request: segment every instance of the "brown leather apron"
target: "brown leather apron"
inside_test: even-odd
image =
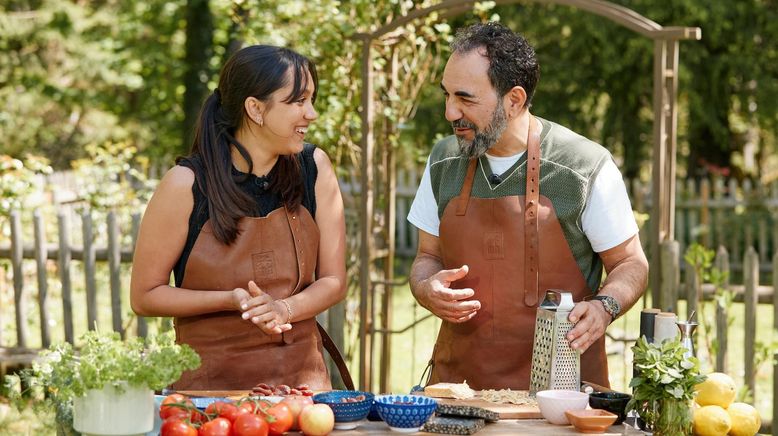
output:
[[[305,382],[314,390],[331,390],[330,379],[323,359],[321,338],[315,318],[295,322],[291,330],[279,335],[268,335],[250,321],[242,320],[240,311],[225,311],[197,316],[177,318],[175,324],[177,342],[188,344],[196,350],[202,359],[202,365],[194,371],[187,371],[172,387],[177,390],[239,390],[250,389],[258,383],[285,384],[294,387]],[[182,288],[217,292],[230,291],[237,287],[247,288],[249,280],[254,280],[261,289],[276,299],[286,298],[300,291],[313,282],[317,263],[319,236],[318,227],[308,211],[302,206],[292,213],[282,206],[263,218],[245,217],[239,221],[239,237],[230,245],[224,245],[215,239],[210,221],[204,225],[187,261]]]
[[[494,199],[474,198],[470,195],[478,159],[471,159],[460,194],[445,207],[440,226],[440,238],[443,266],[446,270],[468,265],[470,270],[466,277],[452,284],[451,288],[471,288],[476,292],[472,298],[481,302],[481,308],[475,317],[464,323],[443,322],[434,349],[430,383],[467,381],[473,389],[529,389],[529,383],[537,306],[547,289],[562,289],[573,293],[574,301],[580,301],[591,293],[569,247],[550,200],[539,193],[540,140],[535,120],[531,118],[527,154],[527,195],[502,197]],[[581,356],[581,375],[583,379],[609,387],[607,361],[602,336]]]

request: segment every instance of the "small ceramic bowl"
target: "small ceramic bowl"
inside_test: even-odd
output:
[[[623,422],[626,416],[626,408],[627,404],[631,398],[631,395],[619,392],[596,392],[589,394],[589,404],[592,409],[602,409],[617,415],[618,417],[615,423],[619,424]]]
[[[587,409],[585,410],[569,410],[565,412],[565,415],[578,432],[594,434],[603,433],[615,422],[618,417],[613,413],[600,409]]]
[[[583,392],[568,390],[546,390],[537,392],[536,397],[541,414],[546,419],[552,424],[563,425],[569,424],[568,418],[565,415],[565,411],[574,410],[582,410],[586,409],[589,399],[589,395]]]
[[[370,411],[374,401],[374,394],[369,392],[346,390],[319,393],[313,396],[314,403],[320,403],[327,404],[333,411],[335,419],[335,430],[348,430],[356,428],[367,416]]]
[[[421,426],[427,421],[437,408],[437,402],[433,399],[425,396],[409,395],[380,395],[375,397],[375,404],[381,419],[385,421],[393,431],[409,433],[418,431]]]

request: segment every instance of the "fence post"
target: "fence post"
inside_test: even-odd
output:
[[[771,426],[772,430],[772,434],[775,434],[778,429],[778,401],[775,399],[778,398],[778,352],[773,353],[773,394],[772,421]],[[764,423],[762,426],[764,427]]]
[[[92,216],[90,210],[83,210],[82,215],[83,260],[87,303],[87,326],[88,330],[96,330],[98,318],[97,314],[96,283],[95,273],[96,271],[96,255],[93,241]]]
[[[134,258],[134,253],[138,235],[141,218],[140,213],[134,213],[131,217],[131,246],[133,253],[133,260]],[[146,318],[137,314],[136,318],[137,322],[137,335],[144,338],[148,336],[148,327]]]
[[[664,311],[675,311],[675,307],[677,303],[677,290],[679,283],[679,270],[678,266],[679,258],[679,243],[675,240],[663,241],[660,247],[661,255],[660,300],[658,306]]]
[[[13,274],[14,291],[15,314],[17,337],[17,346],[22,348],[27,347],[28,328],[27,323],[27,300],[25,295],[22,264],[23,262],[23,238],[21,226],[21,217],[19,211],[12,211],[10,215],[11,227],[11,258]]]
[[[759,260],[758,255],[753,247],[750,245],[745,254],[744,261],[744,282],[745,286],[744,295],[745,310],[744,329],[745,340],[744,357],[745,384],[750,390],[753,396],[756,397],[755,386],[755,361],[756,312],[757,304],[757,288],[759,281]]]
[[[727,308],[715,302],[716,312],[716,337],[718,341],[718,348],[716,354],[716,371],[721,372],[727,372],[728,329],[728,317]],[[723,245],[720,245],[715,258],[715,266],[723,275],[724,281],[722,284],[722,288],[728,291],[730,288],[730,270],[729,255]]]
[[[712,247],[713,243],[710,208],[710,181],[707,177],[701,180],[700,187],[701,210],[700,215],[700,219],[701,241],[705,247]]]
[[[51,342],[51,338],[49,328],[49,317],[47,305],[48,297],[47,271],[46,266],[48,252],[47,254],[46,240],[43,221],[39,208],[33,212],[34,242],[34,248],[36,264],[36,270],[38,289],[38,300],[40,321],[41,341],[42,347],[47,348]]]
[[[121,309],[121,286],[120,265],[121,259],[119,230],[115,211],[111,210],[108,214],[108,263],[110,279],[110,283],[112,316],[112,322],[113,330],[120,333],[122,339],[126,338],[123,325]]]
[[[692,312],[697,312],[699,301],[704,298],[702,294],[702,284],[698,279],[694,266],[689,262],[684,259],[683,260],[685,267],[685,281],[687,305],[686,310],[686,320],[690,319]],[[695,350],[697,348],[695,343]]]
[[[72,256],[70,244],[69,223],[69,215],[62,212],[57,214],[59,238],[59,249],[58,264],[62,289],[63,315],[63,321],[65,333],[65,340],[71,344],[75,343],[72,310],[72,299],[71,292],[72,288],[70,267]]]

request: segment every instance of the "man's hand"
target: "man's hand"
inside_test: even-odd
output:
[[[269,295],[265,293],[256,285],[254,281],[248,282],[248,293],[253,297],[241,303],[242,317],[245,320],[249,320],[260,328],[264,332],[269,335],[277,334],[290,330],[293,326],[287,322],[288,312],[284,304],[275,300]]]
[[[607,327],[610,323],[612,319],[610,314],[606,312],[601,302],[597,300],[591,301],[584,301],[577,303],[567,319],[575,324],[574,328],[568,333],[567,338],[570,342],[571,347],[583,353],[597,340],[603,336]]]
[[[426,308],[441,319],[455,323],[462,323],[473,318],[481,306],[479,301],[475,300],[461,301],[473,296],[475,292],[471,288],[459,289],[451,289],[450,287],[453,282],[466,276],[469,270],[467,264],[457,269],[442,270],[434,274],[429,278],[418,283],[416,291],[417,300]]]

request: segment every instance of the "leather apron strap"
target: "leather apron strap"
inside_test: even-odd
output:
[[[474,176],[478,160],[476,159],[471,159],[469,163],[465,179],[459,195],[457,199],[456,216],[465,216],[470,199],[470,195],[473,183]]]
[[[539,262],[539,255],[538,218],[540,166],[540,136],[536,126],[538,121],[530,115],[527,142],[527,164],[524,223],[525,260],[524,301],[526,306],[531,307],[537,306],[538,302]]]
[[[322,340],[322,345],[330,355],[338,370],[345,387],[350,390],[354,390],[354,384],[347,366],[339,350],[334,342],[321,324],[317,320],[316,324]],[[297,293],[301,291],[300,281],[303,281],[304,262],[301,250],[303,245],[300,239],[301,232],[299,220],[297,218],[296,214],[291,213],[287,208],[284,208],[286,215],[292,234],[298,261],[299,280],[294,293]]]
[[[350,390],[354,390],[355,386],[347,366],[339,350],[334,342],[321,324],[320,325],[317,320],[317,327],[322,339],[323,347],[327,350],[336,366],[346,389]]]

